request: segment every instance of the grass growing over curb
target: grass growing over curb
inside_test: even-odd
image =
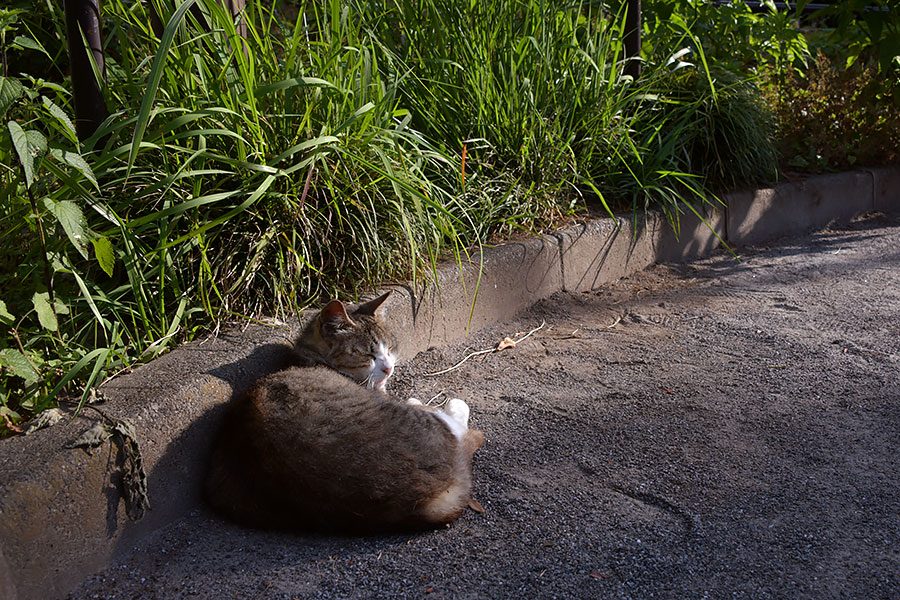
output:
[[[7,124],[0,140],[2,171],[2,221],[0,429],[15,429],[22,420],[56,401],[86,402],[94,385],[232,317],[289,314],[324,296],[355,296],[383,280],[423,277],[438,259],[461,258],[493,236],[518,228],[537,228],[579,208],[588,195],[610,208],[661,208],[675,224],[679,214],[708,202],[708,182],[755,178],[772,168],[762,144],[743,144],[760,117],[749,87],[713,73],[687,27],[667,60],[646,64],[640,82],[622,75],[621,19],[590,4],[509,0],[462,4],[397,0],[305,3],[290,21],[267,3],[248,3],[245,37],[217,1],[151,2],[166,25],[161,37],[154,34],[146,3],[114,0],[104,4],[108,34],[106,95],[113,113],[93,138],[81,144],[74,135],[66,88],[40,79],[4,76],[0,84],[0,110]],[[698,67],[688,61],[687,46],[693,47]]]

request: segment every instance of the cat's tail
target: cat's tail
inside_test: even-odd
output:
[[[483,445],[485,438],[483,430],[468,429],[462,439],[462,444],[466,457],[471,461],[473,454]]]

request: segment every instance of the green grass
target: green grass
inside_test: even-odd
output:
[[[80,145],[67,122],[70,100],[64,86],[19,77],[20,93],[0,107],[6,123],[0,141],[0,163],[15,166],[31,155],[30,178],[9,165],[2,172],[0,284],[0,410],[9,428],[55,401],[85,402],[91,388],[110,376],[232,318],[287,314],[327,296],[354,297],[386,279],[423,278],[439,258],[455,258],[512,229],[538,229],[580,208],[588,197],[608,208],[661,209],[673,220],[707,202],[707,184],[732,173],[735,179],[759,176],[729,165],[760,162],[755,151],[732,147],[753,125],[743,83],[713,75],[687,28],[669,55],[692,45],[698,67],[683,62],[690,57],[646,63],[640,82],[622,76],[621,19],[590,4],[502,0],[479,3],[412,2],[405,0],[307,2],[291,18],[265,2],[247,4],[245,40],[238,39],[236,25],[215,0],[198,0],[204,16],[199,24],[185,4],[152,0],[167,27],[159,39],[150,28],[146,3],[115,0],[103,3],[108,73],[105,89],[112,115],[92,139]],[[46,229],[46,250],[37,240]]]

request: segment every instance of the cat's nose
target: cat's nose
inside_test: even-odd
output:
[[[388,377],[392,374],[393,370],[393,366],[389,365],[386,365],[382,366],[381,371]]]

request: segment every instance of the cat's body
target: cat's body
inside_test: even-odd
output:
[[[230,408],[216,442],[206,489],[208,501],[220,512],[238,522],[256,527],[330,529],[365,531],[436,526],[456,519],[471,499],[471,457],[484,440],[482,432],[467,428],[468,408],[462,400],[452,400],[445,411],[434,411],[413,401],[405,404],[389,398],[382,391],[393,369],[392,343],[375,314],[385,295],[348,315],[340,303],[330,303],[302,333],[295,348],[298,365],[262,378]]]

